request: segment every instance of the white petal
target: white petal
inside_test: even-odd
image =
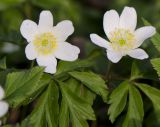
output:
[[[133,31],[135,30],[137,23],[137,15],[136,10],[132,7],[125,7],[123,11],[122,12],[121,16],[120,17],[120,27],[123,28],[129,29]]]
[[[52,28],[53,26],[53,16],[51,12],[49,11],[42,11],[40,14],[39,23],[38,27],[40,28],[40,31],[45,32]]]
[[[90,34],[91,41],[95,44],[101,47],[108,49],[110,48],[110,43],[104,39],[99,36],[100,35],[94,34]]]
[[[4,97],[4,91],[2,87],[0,85],[0,99],[1,101]]]
[[[142,60],[148,58],[148,54],[143,50],[138,48],[136,49],[134,49],[128,52],[128,54],[130,57]]]
[[[156,29],[154,27],[150,26],[144,26],[146,27],[142,27],[138,29],[135,31],[136,41],[136,46],[135,44],[136,47],[135,48],[139,47],[144,41],[145,40],[152,36],[156,33]]]
[[[119,24],[119,17],[118,13],[114,10],[109,10],[111,11],[108,11],[104,14],[103,23],[104,30],[106,34],[108,37],[109,39],[109,33],[115,29],[116,28],[118,28]]]
[[[25,52],[27,59],[32,60],[34,60],[37,56],[37,52],[36,52],[34,47],[32,43],[30,43],[26,46],[25,51]]]
[[[45,70],[46,73],[54,74],[56,71],[56,65],[50,65],[46,67]]]
[[[62,42],[66,41],[66,40],[68,37],[69,36],[74,32],[74,27],[71,21],[67,20],[66,20],[59,22],[53,29],[53,35],[54,33],[58,42]]]
[[[9,107],[8,103],[4,102],[5,101],[0,101],[0,117],[4,116],[7,112],[8,111],[8,107]]]
[[[43,66],[47,66],[52,65],[56,66],[57,65],[57,61],[55,57],[53,56],[38,56],[38,58],[36,60],[38,64],[38,65]]]
[[[119,53],[114,51],[107,50],[107,55],[108,59],[114,63],[115,63],[119,62],[122,57],[123,56]]]
[[[78,57],[79,52],[80,54],[80,49],[76,46],[70,44],[66,42],[62,42],[58,43],[57,51],[56,49],[54,56],[55,54],[56,58],[67,61],[73,61],[77,59]]]
[[[37,27],[38,28],[36,23],[30,20],[26,20],[22,22],[20,29],[22,36],[29,42],[31,42],[33,39],[37,31]]]

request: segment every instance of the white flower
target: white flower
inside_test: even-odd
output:
[[[4,116],[7,112],[9,107],[8,103],[2,100],[4,97],[4,91],[2,87],[0,85],[0,117]],[[0,124],[1,126],[1,122],[0,120]]]
[[[35,58],[38,64],[38,65],[46,67],[44,71],[52,74],[56,72],[57,61],[56,58],[67,61],[73,61],[77,59],[80,52],[79,48],[70,44],[66,42],[66,39],[74,32],[74,28],[72,22],[68,20],[66,20],[62,21],[55,26],[53,26],[53,17],[50,11],[43,11],[40,13],[40,17],[38,25],[34,22],[30,20],[24,20],[22,24],[20,30],[23,37],[27,40],[29,44],[27,45],[25,50],[26,56],[29,60],[34,60]]]
[[[103,23],[104,30],[110,42],[102,38],[96,34],[91,34],[90,37],[93,43],[97,45],[106,49],[108,59],[112,61],[113,63],[117,63],[122,57],[128,55],[131,57],[138,59],[144,59],[148,58],[148,56],[146,52],[138,47],[143,43],[143,41],[154,35],[156,32],[155,28],[151,26],[147,26],[139,28],[140,29],[135,30],[137,23],[137,15],[135,9],[131,7],[125,7],[121,15],[119,16],[117,12],[114,10],[107,11],[104,16]]]

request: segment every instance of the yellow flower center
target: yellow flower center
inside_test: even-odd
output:
[[[117,51],[128,51],[126,50],[130,49],[134,48],[135,40],[136,40],[135,37],[134,33],[132,31],[125,29],[115,29],[115,31],[108,33],[110,34],[109,39],[110,37],[111,44],[114,50]]]
[[[38,55],[47,55],[52,54],[57,46],[56,39],[54,35],[50,32],[46,33],[44,33],[36,35],[34,40],[33,43],[35,47],[36,52],[37,50]]]

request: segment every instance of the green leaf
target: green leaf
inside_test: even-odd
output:
[[[136,85],[138,86],[137,87],[141,89],[149,98],[152,102],[155,109],[158,110],[159,109],[160,111],[160,90],[159,90],[155,88],[145,84],[140,83]]]
[[[7,69],[0,71],[0,83],[1,85],[5,85],[6,78],[8,74],[9,73],[15,71],[14,69]]]
[[[46,93],[45,91],[39,99],[38,104],[37,104],[35,109],[33,111],[30,117],[29,118],[30,122],[30,126],[39,127],[44,127],[46,124],[45,112],[45,108],[47,101],[47,90]]]
[[[67,83],[65,83],[58,81],[59,84],[61,89],[63,99],[65,99],[65,101],[68,106],[72,120],[73,127],[85,127],[89,125],[87,123],[86,120],[95,120],[95,117],[94,112],[90,104],[83,98],[79,96],[69,88]]]
[[[151,39],[151,40],[153,44],[160,53],[160,34],[158,33],[156,33]]]
[[[126,81],[122,83],[112,92],[112,93],[109,98],[109,102],[107,103],[111,104],[108,110],[109,118],[111,120],[112,124],[118,116],[124,109],[126,105],[128,93],[129,87],[129,85],[127,81]]]
[[[72,110],[71,108],[71,115],[72,123],[73,127],[89,127],[89,126],[86,120],[85,120],[78,114],[73,111]]]
[[[130,83],[129,92],[129,105],[127,115],[122,126],[125,127],[142,127],[142,123],[144,115],[143,106],[143,102],[140,94],[136,87],[135,87],[131,84]]]
[[[148,97],[151,101],[152,101],[155,112],[154,113],[155,119],[156,123],[157,121],[159,125],[160,121],[160,90],[150,86],[149,85],[140,83],[141,84],[137,84],[137,85]]]
[[[72,106],[72,110],[76,111],[77,113],[82,115],[84,119],[95,120],[95,117],[94,112],[90,104],[82,98],[81,98],[78,96],[67,87],[65,83],[59,81],[60,86],[62,93],[62,95],[66,100],[68,104],[70,109],[71,109]]]
[[[57,86],[57,85],[52,82],[49,86],[48,89],[48,91],[47,95],[48,93],[46,108],[45,106],[46,114],[46,118],[48,123],[48,127],[57,127],[58,125],[59,109],[58,98],[59,100],[59,90]]]
[[[25,100],[31,99],[32,101],[32,95],[36,93],[37,93],[37,91],[46,85],[50,80],[50,78],[43,79],[42,77],[44,69],[41,67],[36,67],[32,69],[27,71],[17,72],[9,73],[7,76],[6,84],[5,86],[6,98],[9,103],[12,107],[16,107],[24,104]],[[42,78],[42,81],[41,79]]]
[[[77,69],[89,67],[93,65],[95,63],[89,59],[84,59],[86,60],[78,60],[73,62],[61,61],[59,62],[57,71],[55,75],[56,77],[57,75],[57,77],[62,75],[73,70],[77,70]]]
[[[131,73],[131,75],[130,80],[141,79],[145,79],[156,80],[157,79],[157,75],[151,66],[149,62],[144,61],[143,63],[143,61],[141,62],[135,60],[132,64]]]
[[[159,77],[160,75],[160,58],[155,58],[151,60],[151,63],[155,70],[157,71]]]
[[[95,93],[91,91],[80,82],[73,78],[71,78],[65,83],[70,84],[68,86],[70,89],[71,90],[80,97],[87,101],[90,105],[92,105],[94,100],[96,96],[96,94]]]
[[[142,18],[142,20],[144,24],[144,25],[149,26],[151,25],[146,19]]]
[[[5,57],[1,59],[0,62],[0,68],[2,69],[6,69],[7,68],[6,63],[6,57]]]
[[[82,98],[87,101],[90,105],[92,105],[95,98],[95,94],[93,92],[89,91],[89,89],[84,86],[79,82],[76,80],[72,78],[71,78],[67,81],[64,82],[66,83],[68,88],[75,94],[81,98]],[[61,108],[60,114],[59,125],[61,127],[68,127],[69,121],[69,110],[66,100],[63,98],[62,97]],[[73,126],[74,124],[74,127],[77,122],[80,124],[76,124],[82,126],[83,124],[83,127],[88,126],[87,122],[86,121],[86,120],[79,118],[81,117],[77,114],[73,113],[71,115]]]
[[[69,110],[66,100],[63,98],[61,102],[61,105],[59,119],[59,127],[68,127],[69,125]]]
[[[160,50],[160,34],[157,32],[151,39],[151,40],[153,44],[157,49],[159,52]],[[144,23],[144,25],[148,26],[152,26],[151,25],[148,21],[143,18],[142,19]]]
[[[80,81],[87,87],[97,94],[101,96],[102,96],[103,99],[106,103],[108,98],[108,93],[109,93],[107,89],[107,85],[106,85],[104,80],[98,75],[95,74],[91,72],[78,72],[74,71],[76,72],[69,72],[70,75]]]
[[[57,87],[55,83],[53,82],[51,82],[47,89],[42,95],[39,99],[38,103],[36,107],[29,118],[30,120],[30,124],[35,127],[43,127],[47,125],[48,123],[48,127],[57,127],[58,125],[59,109],[58,100],[59,96],[59,92]]]

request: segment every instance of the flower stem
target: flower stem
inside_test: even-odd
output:
[[[112,62],[109,61],[108,63],[107,70],[105,75],[105,79],[109,81],[110,77],[111,70],[112,68],[112,64],[113,66]]]
[[[33,68],[35,60],[34,62],[34,59],[31,63],[30,68]]]

